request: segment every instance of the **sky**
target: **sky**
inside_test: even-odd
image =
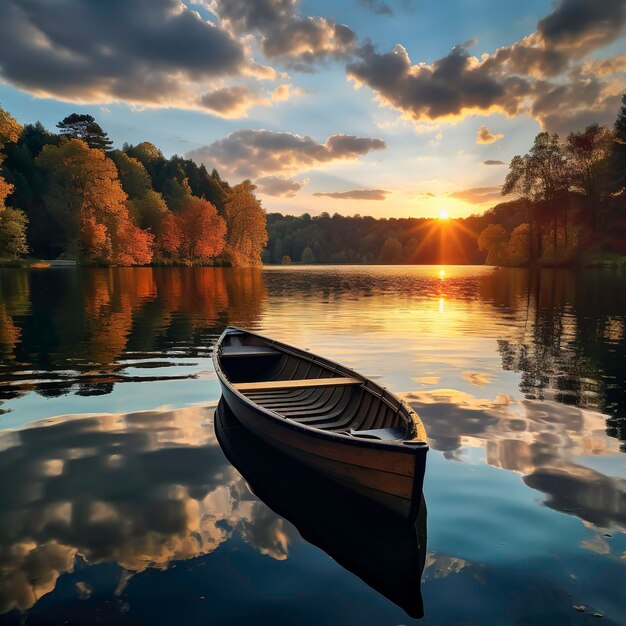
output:
[[[530,149],[534,136],[543,129],[564,136],[591,123],[613,124],[626,86],[626,0],[528,0],[521,2],[490,0],[151,0],[2,0],[0,27],[0,104],[24,124],[40,121],[50,129],[70,112],[91,113],[120,148],[124,142],[151,141],[167,155],[181,154],[216,169],[232,184],[250,177],[266,210],[292,214],[329,212],[384,217],[437,217],[444,210],[453,218],[482,212],[502,199],[500,191],[511,158]]]

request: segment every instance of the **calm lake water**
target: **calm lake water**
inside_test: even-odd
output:
[[[424,624],[549,624],[626,623],[626,273],[606,270],[532,272],[479,267],[280,267],[262,270],[195,268],[0,270],[0,623],[15,624],[408,624],[413,602],[423,602]],[[413,530],[372,518],[338,498],[325,501],[309,478],[295,476],[260,448],[236,468],[227,460],[214,431],[214,414],[221,393],[210,360],[212,345],[227,324],[245,326],[342,362],[401,394],[420,414],[431,441],[424,490],[428,513],[426,551]]]

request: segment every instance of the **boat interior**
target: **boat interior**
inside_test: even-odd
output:
[[[232,385],[252,402],[281,416],[307,426],[367,439],[396,441],[413,439],[416,433],[415,424],[404,406],[392,395],[371,381],[360,377],[340,366],[303,351],[293,349],[242,331],[232,330],[224,337],[219,354],[220,367]]]

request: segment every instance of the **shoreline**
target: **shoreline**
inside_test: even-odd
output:
[[[351,267],[450,267],[454,266],[463,267],[485,267],[534,270],[551,269],[577,270],[584,269],[621,269],[626,268],[626,257],[620,257],[615,259],[595,259],[580,263],[542,263],[530,265],[491,265],[471,263],[421,263],[417,264],[403,263],[308,263],[293,262],[287,264],[275,263],[270,263],[254,266],[235,266],[212,264],[162,264],[156,263],[144,265],[106,265],[82,264],[76,261],[60,260],[18,259],[0,259],[0,268],[29,269],[88,268],[100,269],[121,267],[130,268],[176,268],[215,268],[252,269],[302,267]]]

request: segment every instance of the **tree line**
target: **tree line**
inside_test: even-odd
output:
[[[594,123],[581,132],[572,132],[563,140],[556,134],[541,132],[535,138],[533,145],[527,154],[514,156],[501,193],[516,195],[522,208],[522,220],[510,230],[495,220],[481,231],[478,240],[479,249],[484,252],[488,264],[521,266],[542,264],[555,265],[616,260],[625,262],[626,248],[626,94],[612,130]]]
[[[513,228],[524,220],[525,212],[521,201],[515,200],[500,203],[483,214],[445,221],[427,218],[375,218],[368,216],[344,216],[336,213],[332,216],[326,212],[314,217],[307,213],[297,216],[269,213],[267,217],[268,245],[262,256],[264,263],[287,263],[292,262],[311,263],[398,264],[482,264],[485,260],[485,253],[478,248],[478,234],[492,222],[505,224],[509,228]]]
[[[22,126],[6,111],[0,108],[0,257],[13,258],[27,254],[38,257],[75,259],[82,263],[104,265],[186,264],[215,264],[239,266],[259,266],[261,253],[267,241],[265,212],[254,193],[255,187],[249,180],[231,187],[214,168],[210,174],[205,166],[175,155],[168,159],[151,143],[125,144],[121,150],[112,148],[112,141],[92,116],[74,113],[58,123],[58,133],[49,132],[39,123]]]

